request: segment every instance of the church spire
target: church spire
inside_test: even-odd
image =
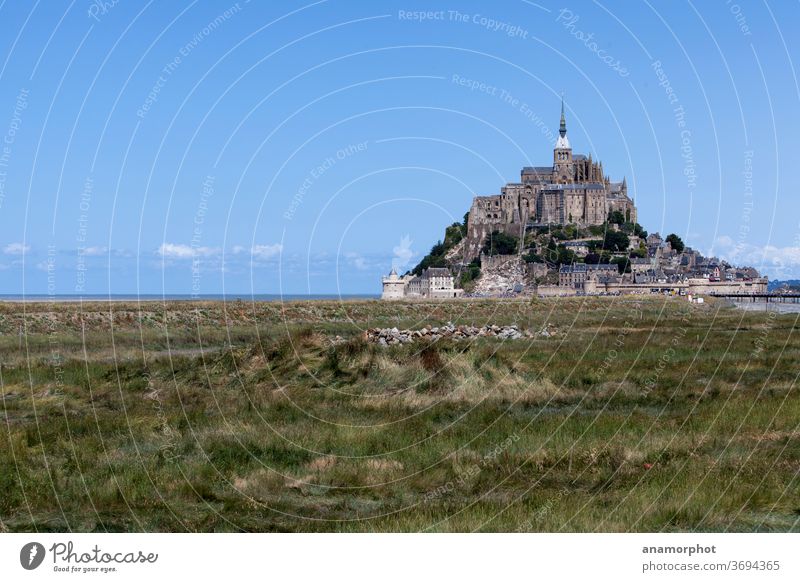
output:
[[[564,99],[562,93],[561,113],[559,133],[559,136],[556,141],[556,149],[564,150],[567,149],[571,149],[568,138],[566,136],[567,131],[566,129],[565,112]]]

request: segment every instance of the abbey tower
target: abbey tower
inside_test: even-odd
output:
[[[571,182],[574,175],[574,164],[572,156],[572,150],[568,139],[566,135],[566,124],[563,99],[562,105],[559,132],[559,136],[555,145],[553,159],[553,173],[554,179],[557,183],[566,184]]]
[[[612,182],[604,175],[602,163],[593,161],[591,155],[573,154],[567,133],[564,105],[562,100],[559,134],[553,152],[553,166],[523,167],[520,182],[506,184],[499,195],[479,196],[474,198],[468,217],[467,240],[464,259],[470,260],[478,256],[485,238],[493,231],[499,231],[523,238],[527,226],[576,224],[580,226],[599,225],[604,223],[611,212],[620,211],[628,222],[637,222],[636,206],[628,195],[626,181]]]

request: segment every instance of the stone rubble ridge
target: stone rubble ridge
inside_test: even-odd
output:
[[[539,332],[533,332],[529,330],[521,331],[517,325],[500,326],[496,325],[486,325],[479,327],[468,325],[455,325],[450,322],[440,327],[425,327],[419,330],[400,330],[396,327],[390,328],[373,328],[366,330],[365,335],[367,341],[386,346],[410,343],[420,339],[433,340],[444,338],[450,338],[456,340],[470,339],[478,337],[493,337],[501,339],[518,339],[533,338],[538,336],[549,337],[555,334],[555,330],[552,324],[547,324]]]

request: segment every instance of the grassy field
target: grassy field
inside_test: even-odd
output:
[[[427,303],[386,302],[21,304],[0,304],[0,390],[2,394],[0,453],[0,531],[800,531],[800,341],[797,316],[743,312],[714,301],[695,306],[674,298],[619,297]],[[490,338],[382,347],[363,341],[365,327],[419,328],[449,322],[457,324],[515,324],[538,333],[534,339],[507,341]]]

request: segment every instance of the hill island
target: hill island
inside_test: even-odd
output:
[[[519,182],[506,183],[499,194],[475,197],[464,221],[447,226],[444,239],[438,242],[414,269],[401,276],[394,270],[382,279],[384,299],[522,295],[551,296],[659,293],[708,295],[766,293],[768,282],[753,267],[736,267],[715,257],[708,258],[684,244],[678,235],[649,234],[639,223],[635,201],[629,196],[626,179],[614,183],[604,172],[602,162],[593,160],[591,155],[574,154],[567,133],[563,100],[558,135],[554,149],[552,165],[522,168]]]

